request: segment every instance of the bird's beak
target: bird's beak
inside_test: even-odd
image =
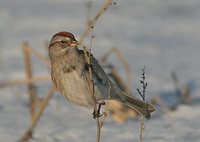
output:
[[[69,46],[72,47],[77,47],[79,44],[79,42],[75,40],[73,42],[72,40],[72,44],[71,42]]]

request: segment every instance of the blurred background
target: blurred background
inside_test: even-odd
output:
[[[196,0],[128,0],[124,1],[116,0],[116,4],[112,4],[105,13],[98,21],[93,31],[94,35],[92,53],[98,58],[114,47],[118,48],[122,52],[130,67],[132,75],[132,84],[131,89],[134,94],[139,97],[136,89],[142,85],[139,82],[143,67],[146,66],[146,78],[148,83],[147,92],[147,98],[157,105],[157,110],[149,121],[145,121],[144,141],[160,142],[171,141],[177,142],[198,141],[200,130],[199,112],[200,108],[200,73],[200,56],[200,19],[199,15],[200,11],[200,1]],[[87,6],[89,0],[33,0],[19,0],[15,1],[9,0],[0,0],[0,82],[26,78],[23,53],[21,47],[22,43],[26,41],[35,50],[46,56],[48,55],[47,51],[45,41],[49,41],[52,35],[60,31],[68,31],[73,33],[79,40],[85,29],[88,16],[94,17],[104,2],[101,0],[92,1],[92,5],[88,15]],[[35,129],[33,142],[51,142],[55,141],[60,142],[69,141],[73,142],[78,141],[94,141],[96,136],[96,125],[91,116],[92,110],[83,109],[73,105],[65,100],[58,92],[50,101],[41,119]],[[4,141],[11,142],[16,141],[21,137],[28,127],[30,122],[29,109],[29,99],[26,85],[18,85],[16,86],[0,88],[0,141]],[[102,129],[102,141],[111,141],[120,142],[139,141],[140,122],[138,118],[133,118],[127,121],[123,124],[118,124],[109,117]],[[34,75],[45,75],[50,73],[48,65],[42,63],[36,58],[32,58],[33,72]],[[47,82],[38,82],[36,85],[38,95],[44,97],[51,86],[51,81]],[[112,55],[110,61],[124,78],[125,72],[117,60]],[[187,87],[186,102],[181,100],[176,96]],[[90,42],[90,37],[84,41],[84,45],[88,46]],[[170,110],[166,112],[163,106]],[[187,101],[188,95],[190,99],[189,104]]]

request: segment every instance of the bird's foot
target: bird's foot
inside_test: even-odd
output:
[[[106,104],[105,103],[104,101],[103,103],[99,103],[98,106],[97,111],[95,108],[92,114],[94,119],[98,118],[104,115],[102,114],[101,113],[101,106]]]

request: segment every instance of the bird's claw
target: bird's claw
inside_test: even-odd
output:
[[[96,114],[95,109],[92,114],[93,114],[93,118],[95,119],[100,117],[104,115],[99,113],[101,112],[97,112]]]
[[[100,113],[101,109],[101,106],[106,104],[104,103],[99,103],[98,106],[97,111],[95,108],[92,114],[94,119],[98,118],[104,115]]]

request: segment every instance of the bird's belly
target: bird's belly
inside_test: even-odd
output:
[[[92,84],[90,87],[88,84],[83,78],[82,76],[81,78],[77,71],[73,71],[69,73],[63,73],[61,76],[61,83],[59,86],[63,87],[58,89],[60,90],[60,91],[63,96],[64,96],[71,102],[81,106],[91,107],[94,106],[94,103],[92,89]],[[100,96],[100,93],[98,89],[98,88],[95,87],[95,93],[94,93],[97,98],[101,97]]]

